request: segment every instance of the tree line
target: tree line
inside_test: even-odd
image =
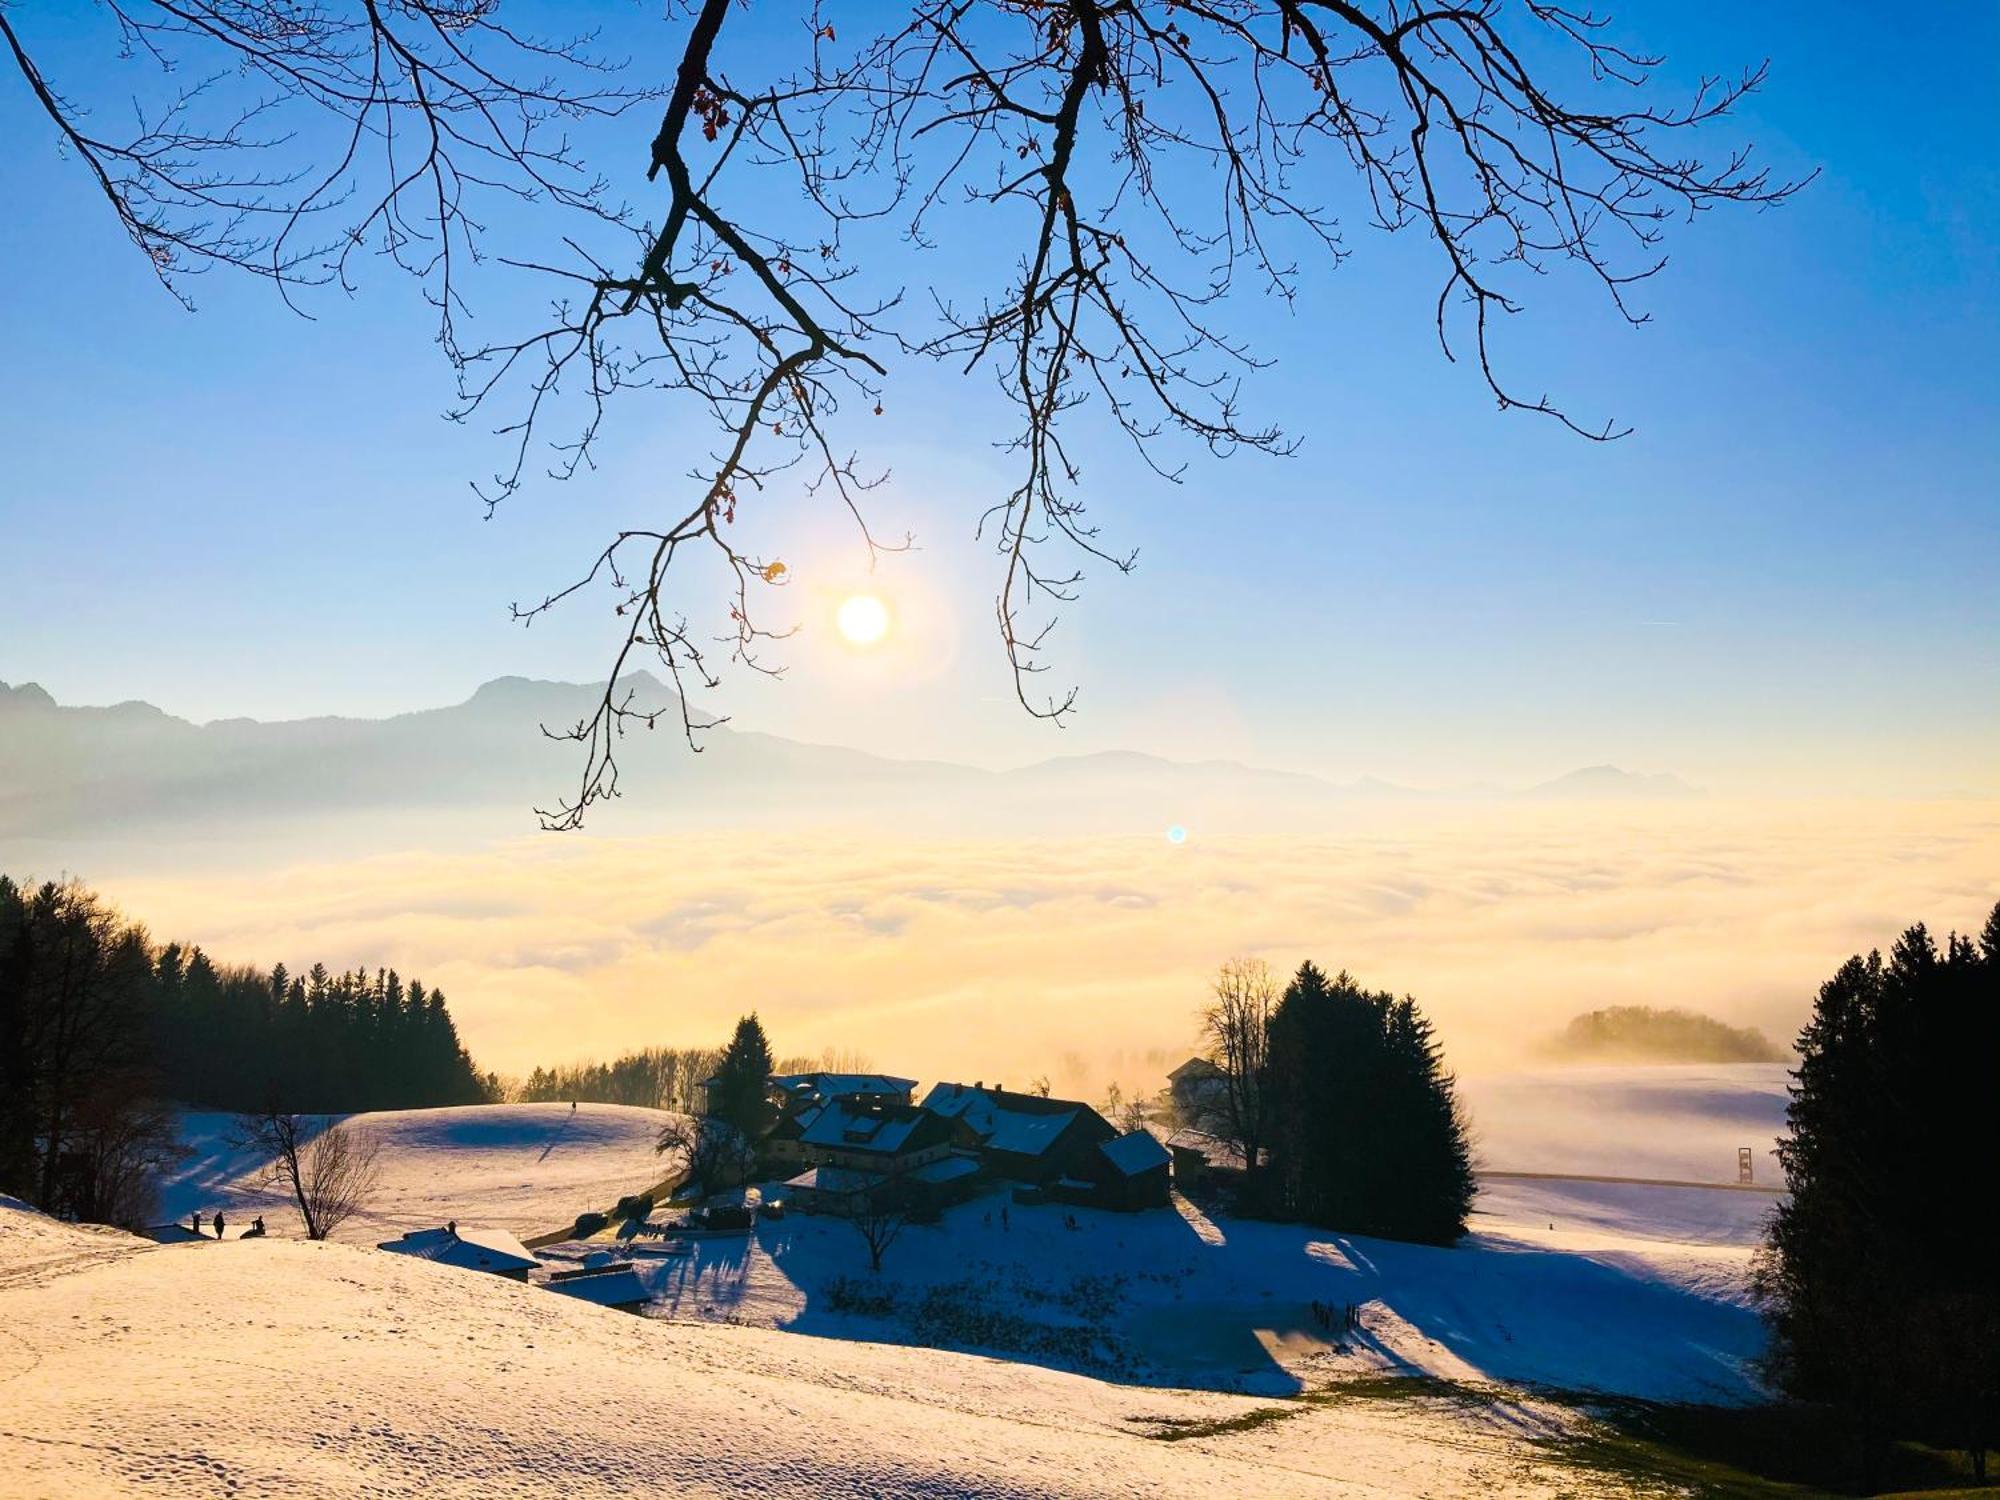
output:
[[[1350,1232],[1426,1243],[1451,1244],[1463,1235],[1475,1194],[1468,1127],[1434,1030],[1413,999],[1364,990],[1346,971],[1332,978],[1306,961],[1280,993],[1267,965],[1242,958],[1223,965],[1203,1021],[1218,1077],[1196,1110],[1196,1125],[1233,1143],[1245,1166],[1243,1208]]]
[[[459,1038],[443,994],[387,970],[334,975],[317,963],[303,976],[218,965],[198,947],[176,943],[156,947],[145,931],[78,882],[47,882],[31,889],[0,875],[0,1189],[58,1215],[136,1225],[150,1215],[152,1183],[178,1152],[168,1102],[232,1111],[322,1113],[473,1103],[490,1097],[494,1080],[480,1076]]]
[[[459,1037],[443,994],[387,969],[333,974],[317,962],[302,976],[291,975],[282,963],[267,973],[248,968],[218,968],[200,949],[171,944],[156,955],[151,1014],[163,1087],[171,1098],[244,1113],[268,1108],[274,1100],[293,1112],[326,1113],[480,1103],[490,1098],[491,1082],[479,1074]]]
[[[665,1110],[685,1114],[701,1114],[707,1104],[704,1082],[724,1069],[725,1059],[734,1056],[728,1048],[656,1046],[625,1053],[610,1061],[584,1061],[536,1067],[522,1079],[495,1081],[497,1093],[511,1102],[578,1102],[607,1103]],[[766,1042],[761,1071],[754,1067],[756,1097],[761,1100],[764,1080],[769,1074],[792,1074],[816,1071],[866,1072],[871,1066],[859,1053],[829,1048],[817,1057],[798,1055],[772,1061]]]
[[[713,1074],[722,1056],[720,1049],[659,1046],[626,1053],[609,1062],[591,1061],[535,1067],[522,1081],[503,1086],[509,1099],[523,1103],[570,1102],[606,1103],[690,1113],[700,1112],[703,1081]]]

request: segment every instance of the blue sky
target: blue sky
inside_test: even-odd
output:
[[[1001,763],[1110,745],[1422,782],[1533,779],[1605,759],[1740,790],[1993,791],[2000,713],[2000,176],[1989,149],[2000,92],[2000,11],[1883,15],[1876,7],[1645,3],[1619,9],[1627,30],[1668,54],[1674,77],[1772,58],[1771,84],[1712,140],[1752,140],[1780,174],[1823,173],[1782,211],[1713,214],[1672,232],[1673,265],[1640,294],[1654,322],[1634,332],[1580,287],[1555,283],[1503,336],[1520,383],[1635,424],[1624,442],[1591,446],[1528,414],[1499,415],[1473,375],[1440,359],[1427,320],[1437,277],[1431,245],[1352,224],[1348,264],[1312,274],[1291,314],[1246,293],[1231,315],[1280,366],[1249,390],[1256,407],[1305,440],[1295,459],[1196,463],[1180,488],[1154,482],[1109,444],[1087,443],[1087,484],[1108,536],[1142,551],[1135,576],[1096,575],[1059,632],[1057,671],[1085,689],[1073,728],[1049,731],[1013,708],[989,623],[996,568],[970,533],[1005,478],[980,392],[939,376],[891,384],[877,456],[896,471],[875,518],[922,544],[875,580],[915,636],[878,661],[829,648],[815,599],[853,584],[856,556],[837,525],[783,499],[760,521],[803,575],[794,601],[806,627],[784,684],[744,683],[719,697],[744,725],[886,751]],[[207,277],[192,317],[161,293],[12,80],[0,82],[7,216],[0,224],[6,359],[0,366],[0,680],[40,680],[66,702],[142,697],[194,718],[388,712],[454,700],[504,672],[587,679],[607,664],[613,621],[591,601],[524,633],[505,606],[561,582],[610,527],[676,503],[690,435],[659,403],[628,405],[590,478],[532,488],[487,522],[466,484],[497,461],[491,438],[439,420],[453,389],[412,288],[383,272],[295,318],[262,286]],[[28,4],[10,15],[55,69],[88,66],[66,8]],[[673,40],[652,9],[607,12],[646,46]],[[606,168],[638,179],[638,147]]]

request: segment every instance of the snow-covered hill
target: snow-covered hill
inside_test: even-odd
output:
[[[1488,1180],[1466,1244],[1444,1251],[1204,1214],[1191,1206],[1135,1216],[1012,1204],[997,1192],[904,1233],[877,1279],[849,1226],[795,1215],[643,1265],[660,1300],[640,1319],[541,1290],[348,1245],[276,1239],[166,1245],[62,1224],[0,1200],[0,1493],[32,1497],[113,1494],[739,1495],[1634,1494],[1632,1477],[1595,1474],[1567,1439],[1583,1419],[1553,1388],[1685,1401],[1750,1399],[1761,1335],[1743,1280],[1770,1195],[1592,1181]],[[652,1112],[591,1106],[505,1106],[356,1116],[382,1139],[383,1188],[344,1238],[361,1242],[448,1218],[531,1234],[657,1179]],[[1721,1177],[1731,1143],[1768,1140],[1781,1079],[1762,1070],[1569,1070],[1472,1088],[1489,1155],[1530,1170]],[[184,1126],[199,1155],[169,1192],[174,1213],[223,1206],[239,1226],[262,1207],[275,1232],[293,1233],[291,1215],[254,1187],[225,1117],[189,1115]],[[1334,1336],[1313,1304],[1359,1307],[1360,1331]]]
[[[463,1219],[527,1236],[568,1225],[584,1209],[598,1209],[657,1182],[665,1170],[654,1148],[661,1125],[671,1117],[659,1111],[610,1105],[527,1104],[378,1112],[350,1117],[351,1126],[378,1139],[380,1184],[366,1207],[335,1236],[355,1243],[379,1241],[391,1233]],[[181,1117],[181,1138],[192,1154],[162,1188],[162,1219],[186,1221],[190,1213],[223,1211],[239,1227],[261,1212],[274,1235],[296,1234],[297,1220],[280,1192],[259,1184],[260,1160],[233,1144],[241,1126],[234,1115],[189,1112]]]
[[[1467,1243],[1446,1251],[1340,1236],[1299,1226],[1210,1218],[1193,1208],[1133,1216],[1009,1204],[1000,1190],[905,1232],[880,1280],[869,1276],[864,1245],[844,1223],[795,1216],[762,1224],[752,1236],[700,1242],[688,1259],[641,1263],[658,1318],[738,1324],[839,1338],[947,1345],[1141,1382],[1281,1394],[1357,1373],[1417,1373],[1454,1381],[1519,1382],[1662,1399],[1752,1399],[1763,1334],[1746,1293],[1749,1260],[1773,1201],[1767,1194],[1603,1182],[1486,1180]],[[360,1244],[449,1219],[533,1236],[658,1180],[657,1113],[607,1106],[526,1105],[382,1113],[353,1118],[382,1142],[382,1182],[368,1209],[336,1237]],[[1724,1178],[1739,1137],[1766,1150],[1782,1106],[1782,1069],[1568,1069],[1485,1080],[1470,1087],[1488,1162],[1531,1170]],[[229,1116],[188,1115],[183,1126],[196,1156],[165,1196],[174,1217],[223,1207],[238,1228],[262,1211],[276,1234],[296,1234],[296,1217],[231,1146]],[[1314,1303],[1362,1308],[1361,1336],[1338,1338],[1315,1318]],[[892,1304],[863,1313],[841,1294],[842,1282],[867,1283]]]
[[[1324,1496],[1630,1494],[1628,1486],[1578,1473],[1560,1450],[1542,1444],[1575,1418],[1529,1400],[1483,1409],[1433,1397],[1296,1405],[1260,1421],[1270,1404],[1223,1394],[1134,1387],[952,1353],[635,1319],[513,1283],[347,1245],[261,1240],[154,1245],[128,1238],[112,1249],[0,1203],[1,1473],[9,1500],[111,1495],[562,1497],[650,1494],[728,1496]]]

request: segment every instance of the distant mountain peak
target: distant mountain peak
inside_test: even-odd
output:
[[[1611,764],[1600,764],[1578,769],[1529,789],[1525,795],[1540,798],[1686,798],[1700,795],[1699,790],[1672,773],[1635,773]]]
[[[571,693],[596,690],[597,684],[561,682],[516,675],[508,675],[489,680],[476,688],[469,701],[488,703],[545,695],[553,691]],[[670,699],[673,691],[645,669],[637,669],[622,675],[617,682],[618,689],[643,694],[657,694]]]
[[[37,683],[28,682],[12,687],[0,680],[0,705],[25,710],[54,710],[58,706],[52,696]]]

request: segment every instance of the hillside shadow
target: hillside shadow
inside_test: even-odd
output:
[[[1760,1394],[1751,1371],[1764,1340],[1753,1310],[1676,1285],[1653,1269],[1481,1234],[1447,1249],[1341,1235],[1305,1226],[1207,1215],[1189,1205],[1131,1215],[1009,1203],[1005,1228],[997,1216],[1004,1197],[992,1196],[952,1209],[940,1226],[908,1228],[873,1275],[860,1236],[836,1219],[795,1219],[759,1227],[755,1256],[770,1266],[698,1265],[686,1281],[705,1281],[709,1307],[729,1316],[730,1274],[738,1296],[763,1299],[748,1317],[811,1335],[948,1348],[1085,1373],[1118,1382],[1283,1396],[1329,1380],[1385,1374],[1645,1395],[1659,1399],[1743,1402]],[[1357,1307],[1359,1327],[1344,1329],[1340,1312]]]
[[[1304,1381],[1276,1357],[1285,1340],[1303,1335],[1308,1308],[1265,1304],[1261,1319],[1157,1318],[1160,1307],[1132,1293],[1139,1283],[1190,1273],[1209,1247],[1198,1224],[1170,1208],[1127,1214],[1050,1204],[1017,1206],[1003,1190],[955,1207],[936,1225],[908,1227],[888,1253],[880,1276],[870,1273],[862,1239],[838,1219],[801,1219],[760,1231],[760,1247],[800,1296],[801,1304],[782,1326],[812,1336],[901,1343],[973,1353],[1091,1375],[1121,1384],[1290,1395],[1304,1390]]]
[[[189,1154],[159,1179],[157,1217],[162,1225],[184,1223],[197,1210],[207,1216],[219,1207],[232,1217],[285,1208],[291,1200],[280,1190],[257,1185],[256,1176],[269,1160],[265,1154],[238,1144],[249,1118],[220,1112],[183,1112],[178,1136]],[[338,1125],[350,1116],[340,1115],[325,1117],[324,1126]]]

